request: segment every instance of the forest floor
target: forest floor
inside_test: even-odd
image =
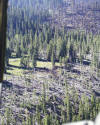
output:
[[[0,110],[0,118],[4,117],[4,114],[7,108],[10,108],[13,115],[13,117],[15,117],[18,124],[19,125],[20,125],[20,119],[26,116],[26,112],[30,113],[35,114],[36,110],[36,105],[40,103],[42,99],[44,92],[45,94],[46,102],[50,102],[47,104],[47,108],[48,112],[50,110],[56,113],[60,111],[58,107],[62,105],[66,95],[66,85],[72,100],[74,100],[74,94],[76,93],[81,97],[84,93],[84,95],[89,97],[89,99],[93,93],[98,99],[100,96],[100,77],[97,76],[96,71],[92,71],[92,67],[87,65],[73,64],[71,70],[63,69],[65,68],[60,68],[58,63],[55,65],[59,67],[55,69],[56,70],[52,70],[50,62],[38,62],[37,65],[38,63],[36,70],[34,71],[31,69],[24,69],[20,68],[19,61],[19,59],[10,59],[10,63],[9,68],[7,71],[7,74],[5,74],[2,92],[2,102]],[[55,100],[53,100],[53,97],[55,97]]]

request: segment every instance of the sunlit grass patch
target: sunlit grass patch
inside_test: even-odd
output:
[[[9,61],[9,65],[10,65],[8,70],[7,68],[7,73],[17,75],[22,75],[23,73],[26,69],[23,69],[20,65],[20,58],[10,58]],[[51,70],[52,68],[52,63],[51,62],[37,61],[37,66],[35,67],[40,68],[46,68]],[[60,63],[56,62],[55,65],[56,66],[60,66]],[[32,67],[32,62],[30,62],[30,67]]]
[[[7,73],[15,75],[21,76],[23,72],[23,70],[18,68],[11,68],[13,69],[9,69],[8,68]]]
[[[49,62],[37,61],[37,68],[43,68],[52,69],[52,64],[53,63]],[[59,63],[55,63],[55,66],[60,66],[60,64]]]
[[[37,61],[37,67],[40,68],[45,68],[52,69],[52,65],[51,62],[47,62]]]
[[[9,64],[12,65],[20,67],[20,58],[13,58],[9,59]]]
[[[7,69],[7,73],[17,75],[22,75],[23,69],[20,68],[20,58],[13,58],[9,59],[9,64],[10,66],[8,70]]]

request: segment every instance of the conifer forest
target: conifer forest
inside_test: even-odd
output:
[[[7,19],[7,33],[6,42],[7,40],[6,53],[5,64],[4,81],[2,85],[2,93],[0,109],[0,125],[60,125],[71,122],[83,120],[90,120],[94,121],[97,115],[100,111],[100,1],[98,0],[8,0]]]

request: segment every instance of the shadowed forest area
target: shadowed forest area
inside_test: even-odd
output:
[[[15,0],[9,0],[8,4],[7,21],[7,42],[5,64],[5,68],[4,81],[2,85],[2,103],[0,109],[0,125],[6,125],[61,125],[64,123],[77,121],[84,120],[94,120],[100,111],[100,1],[98,0],[95,1],[91,0],[87,1],[83,0]]]

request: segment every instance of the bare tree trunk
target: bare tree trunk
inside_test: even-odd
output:
[[[6,44],[6,34],[7,20],[7,6],[8,0],[0,0],[0,82],[4,81],[3,80],[3,76],[5,63],[4,64],[5,60],[5,56]]]
[[[6,43],[6,34],[7,20],[7,8],[8,0],[0,0],[0,103],[1,101],[1,92],[2,86],[3,76],[5,64],[5,57]]]

